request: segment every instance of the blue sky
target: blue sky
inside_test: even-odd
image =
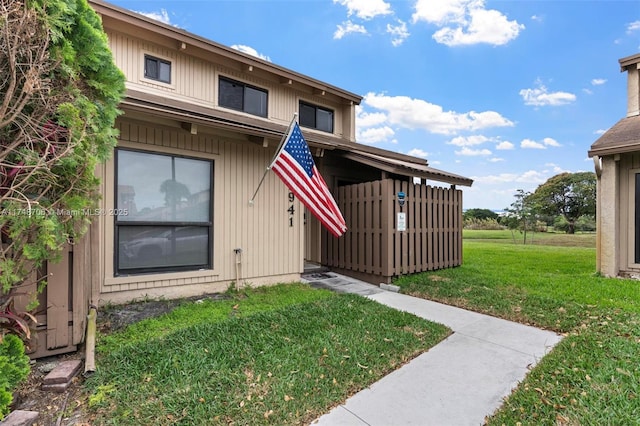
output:
[[[430,166],[475,179],[472,188],[464,188],[464,208],[486,208],[500,210],[512,204],[516,190],[532,191],[551,176],[561,172],[593,171],[593,165],[586,152],[599,135],[626,115],[626,74],[620,72],[618,59],[640,53],[640,1],[579,0],[511,1],[455,0],[252,0],[150,1],[111,0],[115,4],[144,14],[363,96],[356,119],[358,142],[427,159]]]

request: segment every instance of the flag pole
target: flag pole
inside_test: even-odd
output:
[[[265,178],[277,156],[280,152],[287,137],[290,133],[292,127],[296,121],[298,113],[294,113],[291,121],[286,131],[283,135],[272,159],[266,169],[252,197],[249,201],[249,205],[253,206],[255,198]]]

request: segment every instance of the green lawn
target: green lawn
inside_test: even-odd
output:
[[[562,342],[537,365],[500,410],[489,422],[494,425],[539,424],[595,424],[640,424],[640,310],[640,283],[636,281],[605,278],[595,275],[595,249],[584,241],[591,236],[564,236],[557,234],[547,240],[547,245],[516,245],[502,234],[494,234],[499,238],[491,238],[493,231],[465,232],[463,265],[457,268],[403,277],[395,282],[406,293],[557,331],[566,335]]]
[[[578,247],[595,247],[595,233],[578,233],[571,235],[565,233],[547,232],[527,232],[527,244]],[[469,230],[465,229],[463,232],[463,239],[470,240],[495,243],[506,243],[523,244],[524,240],[524,233],[519,231],[501,230]]]
[[[227,300],[185,304],[165,316],[140,322],[123,331],[99,338],[98,371],[87,383],[90,409],[95,418],[94,424],[132,425],[149,424],[167,425],[224,424],[301,424],[308,423],[359,390],[369,385],[445,338],[451,332],[447,328],[389,308],[356,295],[341,295],[300,285],[290,284],[244,291]]]

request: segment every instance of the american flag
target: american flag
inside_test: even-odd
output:
[[[285,184],[334,236],[339,237],[347,230],[345,221],[338,207],[325,182],[316,167],[308,146],[297,123],[294,123],[282,147],[274,159],[271,168]]]

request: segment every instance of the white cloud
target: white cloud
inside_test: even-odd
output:
[[[536,80],[537,87],[532,89],[522,89],[519,93],[524,100],[526,105],[541,106],[545,106],[549,105],[554,106],[562,105],[571,103],[576,100],[576,95],[571,93],[559,91],[550,93],[546,87],[542,84],[540,80]]]
[[[583,88],[582,90],[585,94],[590,95],[594,94],[593,93],[593,91],[587,88]]]
[[[166,9],[165,10],[164,8],[159,11],[147,12],[143,12],[137,11],[136,13],[140,14],[147,17],[161,22],[167,24],[171,25],[170,18]]]
[[[390,4],[385,2],[384,0],[333,0],[334,4],[337,3],[347,8],[349,17],[354,14],[359,18],[367,20],[382,15],[387,15],[393,13]]]
[[[418,148],[413,148],[415,149],[410,150],[407,154],[412,156],[426,159],[430,154],[427,152],[423,150]]]
[[[392,45],[396,47],[400,45],[409,37],[410,33],[408,32],[406,23],[398,19],[398,24],[396,25],[387,24],[386,29],[387,33],[392,34]]]
[[[415,11],[412,16],[413,22],[423,21],[441,27],[432,36],[435,41],[448,46],[469,45],[483,43],[494,45],[503,45],[516,38],[525,27],[514,20],[510,21],[499,10],[485,9],[485,0],[417,0],[415,7]]]
[[[542,141],[545,146],[559,147],[561,146],[556,140],[552,138],[546,137]]]
[[[499,150],[513,150],[514,148],[514,144],[508,141],[503,141],[496,145],[496,149]]]
[[[260,53],[255,49],[249,46],[243,45],[232,45],[231,48],[255,57],[271,62],[271,59],[267,56]]]
[[[640,30],[640,20],[636,21],[635,21],[628,24],[626,30],[628,34]]]
[[[469,136],[459,136],[452,139],[452,140],[446,143],[449,144],[462,147],[465,146],[472,146],[481,144],[492,140],[482,135],[473,135]]]
[[[481,149],[475,150],[467,147],[463,147],[461,151],[455,151],[456,156],[457,155],[468,156],[486,156],[493,155],[491,151],[487,149]]]
[[[394,130],[388,126],[383,126],[381,127],[375,127],[364,129],[358,128],[356,134],[356,140],[361,143],[368,144],[373,144],[382,142],[386,142],[397,143],[397,140],[392,139],[395,134]]]
[[[502,173],[497,175],[477,176],[471,176],[475,183],[492,184],[492,185],[499,184],[516,182],[519,183],[538,184],[546,181],[548,177],[545,173],[534,170],[528,170],[521,174],[511,173]]]
[[[545,173],[533,170],[530,170],[523,173],[517,177],[515,181],[521,183],[541,183],[545,182],[548,178]]]
[[[529,139],[525,139],[521,141],[520,146],[521,148],[526,149],[546,149],[546,147],[541,143]]]
[[[493,163],[505,161],[503,158],[495,157],[492,158],[488,160]]]
[[[545,17],[537,15],[532,15],[531,18],[532,21],[543,22]]]
[[[357,125],[361,127],[370,127],[380,125],[387,121],[387,115],[383,113],[378,112],[374,113],[366,113],[361,105],[356,105],[356,115]]]
[[[422,0],[418,0],[415,5],[415,11],[412,17],[414,23],[420,21],[424,21],[441,26],[451,23],[464,23],[464,17],[467,12],[467,8],[468,0],[448,0],[442,1]]]
[[[595,78],[591,80],[591,84],[595,86],[600,85],[602,85],[606,83],[607,81],[607,79],[599,78]]]
[[[607,130],[608,129],[598,129],[594,131],[594,134],[600,135],[604,134]]]
[[[473,131],[493,127],[512,127],[514,123],[494,111],[458,113],[453,111],[444,111],[442,107],[420,99],[414,99],[404,96],[387,96],[383,94],[369,93],[364,96],[363,104],[386,113],[388,124],[411,129],[423,129],[432,133],[450,135],[463,131]]]
[[[549,167],[551,168],[550,172],[549,170],[544,170],[545,173],[553,173],[553,175],[557,175],[557,174],[565,172],[569,172],[569,170],[564,169],[558,165],[553,163],[547,163],[546,162],[545,167]]]
[[[524,149],[545,149],[550,146],[551,147],[560,147],[561,145],[556,140],[552,138],[546,137],[540,142],[535,141],[530,139],[525,139],[520,142],[520,147]]]
[[[349,20],[337,25],[333,38],[335,39],[339,39],[343,38],[346,34],[356,33],[367,34],[367,30],[363,25],[355,24]]]

